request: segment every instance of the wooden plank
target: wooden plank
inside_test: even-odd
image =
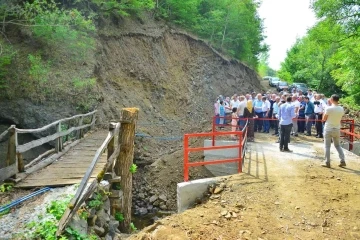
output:
[[[0,171],[0,182],[5,180],[18,173],[17,164],[15,164],[17,163],[13,164],[4,168],[1,168]]]
[[[80,183],[82,179],[80,178],[78,179],[54,179],[54,181],[50,183],[47,181],[33,181],[29,182],[23,181],[16,185],[15,187],[20,188],[31,188],[49,186],[49,187],[62,186],[71,185]],[[96,178],[90,178],[90,180],[96,180]]]
[[[84,117],[89,116],[96,113],[97,111],[96,109],[95,111],[84,114],[81,114],[77,115],[67,118],[61,119],[52,123],[41,128],[35,129],[17,129],[15,130],[19,133],[34,133],[41,132],[48,129],[49,128],[58,124],[62,122],[63,122],[75,119],[79,117]],[[94,121],[93,121],[94,123],[96,122]]]
[[[26,170],[26,172],[18,174],[17,177],[18,178],[24,179],[25,178],[30,174],[39,170],[51,164],[63,155],[67,153],[71,148],[72,147],[76,145],[80,140],[78,140],[70,144],[65,148],[64,147],[64,151],[53,155],[36,165]]]
[[[71,132],[79,130],[79,129],[91,126],[92,123],[79,127],[73,127],[66,130],[67,131],[58,132],[52,135],[38,139],[22,145],[17,146],[17,152],[18,152],[22,153],[27,151],[38,146],[40,146],[44,144],[66,135],[70,134]]]

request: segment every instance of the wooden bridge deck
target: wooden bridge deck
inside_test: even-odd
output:
[[[21,181],[16,186],[20,188],[28,188],[48,186],[62,186],[80,183],[86,172],[97,150],[105,139],[108,131],[97,131],[83,139],[80,142],[52,164],[42,169],[31,174]],[[106,163],[106,154],[103,155],[96,166],[90,180],[96,177]]]

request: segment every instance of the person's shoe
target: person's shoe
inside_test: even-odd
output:
[[[329,165],[331,164],[326,163],[322,163],[320,166],[328,168],[332,167]]]
[[[283,152],[284,152],[284,149],[280,148],[280,151]]]
[[[311,136],[311,134],[306,133],[305,135],[307,136]]]
[[[262,133],[266,133],[266,131],[262,131]]]
[[[346,165],[346,163],[344,162],[339,162],[341,163],[337,166],[341,167],[345,167]]]
[[[280,143],[279,139],[278,141],[277,139],[276,143]]]
[[[294,152],[292,150],[288,149],[284,149],[284,152]]]
[[[294,134],[295,137],[298,137],[298,134]]]
[[[291,135],[294,135],[294,133],[291,133]]]
[[[278,134],[274,133],[272,135],[274,136]]]

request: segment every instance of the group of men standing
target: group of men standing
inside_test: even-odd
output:
[[[235,108],[238,118],[244,118],[244,111],[248,102],[252,102],[254,120],[253,124],[249,125],[251,131],[265,133],[269,133],[271,127],[275,129],[274,135],[279,136],[279,149],[283,152],[292,152],[288,146],[290,139],[290,135],[298,136],[299,133],[303,133],[308,136],[312,136],[312,126],[315,125],[316,133],[316,138],[324,138],[325,148],[325,161],[322,165],[326,167],[330,167],[330,149],[332,140],[338,152],[341,161],[339,166],[346,166],[343,152],[340,146],[340,124],[344,111],[342,107],[338,105],[339,100],[339,96],[334,95],[325,102],[324,95],[314,93],[310,89],[305,95],[300,91],[290,94],[285,92],[280,94],[258,94],[254,93],[241,96],[234,95],[231,99],[229,98],[222,99],[220,95],[221,103],[219,106],[224,106],[221,114],[217,110],[215,103],[215,115],[230,115]],[[217,124],[222,124],[225,122],[219,122],[220,118]]]

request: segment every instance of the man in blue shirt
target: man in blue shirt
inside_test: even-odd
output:
[[[293,125],[292,123],[292,119],[296,117],[295,112],[295,107],[291,104],[292,100],[292,97],[287,97],[286,101],[288,101],[286,103],[281,105],[278,113],[280,125],[280,151],[285,152],[292,152],[288,147],[288,142],[289,144],[291,130]]]
[[[304,98],[306,103],[305,110],[306,125],[306,129],[307,133],[306,134],[307,136],[311,136],[311,129],[314,118],[315,120],[315,115],[314,111],[315,107],[313,102],[311,102],[309,97],[307,96]]]

